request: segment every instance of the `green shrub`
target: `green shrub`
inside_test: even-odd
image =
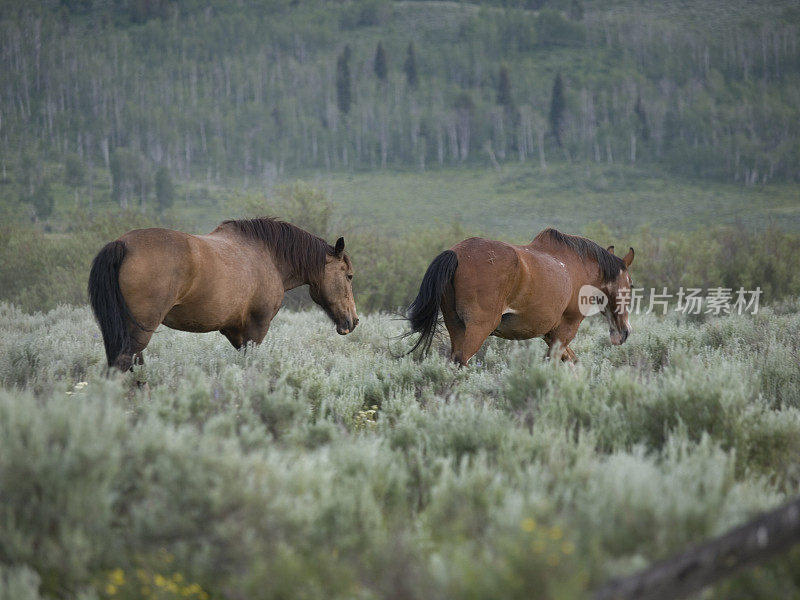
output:
[[[149,392],[132,387],[131,375],[106,375],[101,341],[88,308],[61,307],[48,313],[29,314],[0,303],[0,511],[4,525],[0,540],[0,592],[15,598],[280,597],[345,598],[410,597],[582,597],[612,575],[624,574],[725,530],[797,493],[800,411],[792,398],[792,372],[785,358],[795,351],[800,317],[786,306],[751,317],[710,317],[701,324],[677,316],[634,316],[635,334],[625,346],[610,347],[602,320],[588,318],[573,345],[581,360],[576,366],[544,360],[544,343],[490,340],[480,363],[461,370],[446,361],[446,339],[427,357],[399,356],[397,337],[405,325],[389,315],[368,314],[353,335],[336,336],[322,311],[280,311],[264,343],[237,353],[219,333],[195,334],[159,329],[144,355]],[[740,576],[743,587],[766,599],[771,588],[795,595],[800,588],[787,556]],[[723,598],[730,588],[725,583],[709,594]]]

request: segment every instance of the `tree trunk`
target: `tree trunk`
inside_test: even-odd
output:
[[[540,165],[543,170],[547,167],[545,158],[544,139],[544,130],[540,128],[537,131],[538,153],[539,153]]]

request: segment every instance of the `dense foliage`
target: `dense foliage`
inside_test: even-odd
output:
[[[623,347],[610,347],[602,321],[588,319],[573,345],[581,360],[576,366],[544,363],[544,344],[490,340],[472,367],[458,370],[435,353],[424,360],[401,355],[403,324],[386,315],[370,314],[349,337],[338,337],[322,312],[280,312],[264,344],[238,354],[220,334],[186,334],[163,329],[153,337],[142,376],[149,381],[149,393],[130,389],[130,376],[106,378],[102,345],[88,308],[65,308],[34,316],[0,303],[0,597],[16,600],[142,598],[577,598],[615,574],[626,573],[736,525],[800,492],[800,320],[796,304],[761,311],[757,316],[700,319],[637,317],[634,336]],[[742,571],[704,597],[753,599],[798,596],[797,551],[760,568]]]
[[[81,160],[89,175],[71,180],[85,189],[112,173],[114,199],[121,204],[153,194],[153,175],[162,166],[179,178],[267,180],[298,169],[319,168],[375,169],[386,166],[423,168],[458,163],[551,162],[656,163],[684,175],[747,183],[798,179],[800,172],[798,9],[794,1],[654,3],[567,1],[458,3],[369,1],[350,4],[316,1],[207,2],[66,0],[37,3],[4,0],[0,14],[0,150],[3,182],[15,186],[14,198],[33,205],[42,219],[48,212],[47,165]],[[376,69],[378,43],[383,57]]]

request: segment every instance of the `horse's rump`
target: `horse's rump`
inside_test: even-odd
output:
[[[133,317],[122,293],[119,283],[119,272],[127,253],[127,247],[123,241],[116,240],[107,244],[98,254],[92,262],[88,286],[88,293],[92,310],[100,326],[109,367],[113,365],[121,355],[129,352],[131,345],[130,323],[144,331],[149,331]]]

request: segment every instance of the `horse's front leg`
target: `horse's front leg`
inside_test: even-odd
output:
[[[251,313],[242,330],[242,343],[245,345],[250,342],[256,344],[260,344],[268,332],[272,320],[280,307],[280,301],[267,309],[255,311]]]
[[[230,327],[220,329],[220,334],[221,332],[238,351],[245,345],[244,333],[242,329],[238,328]]]
[[[251,342],[258,344],[264,339],[269,327],[269,323],[260,322],[256,323],[249,321],[241,328],[226,328],[219,330],[237,350],[246,349],[247,344]]]
[[[547,356],[552,358],[559,356],[562,361],[576,362],[577,358],[573,350],[568,346],[574,338],[580,324],[580,320],[564,320],[543,337],[548,346]]]
[[[271,321],[271,319],[252,319],[245,325],[244,340],[245,345],[249,342],[256,344],[260,344],[268,332]]]
[[[573,350],[568,346],[566,346],[563,351],[562,355],[561,360],[564,361],[576,362],[577,360],[576,356]]]

